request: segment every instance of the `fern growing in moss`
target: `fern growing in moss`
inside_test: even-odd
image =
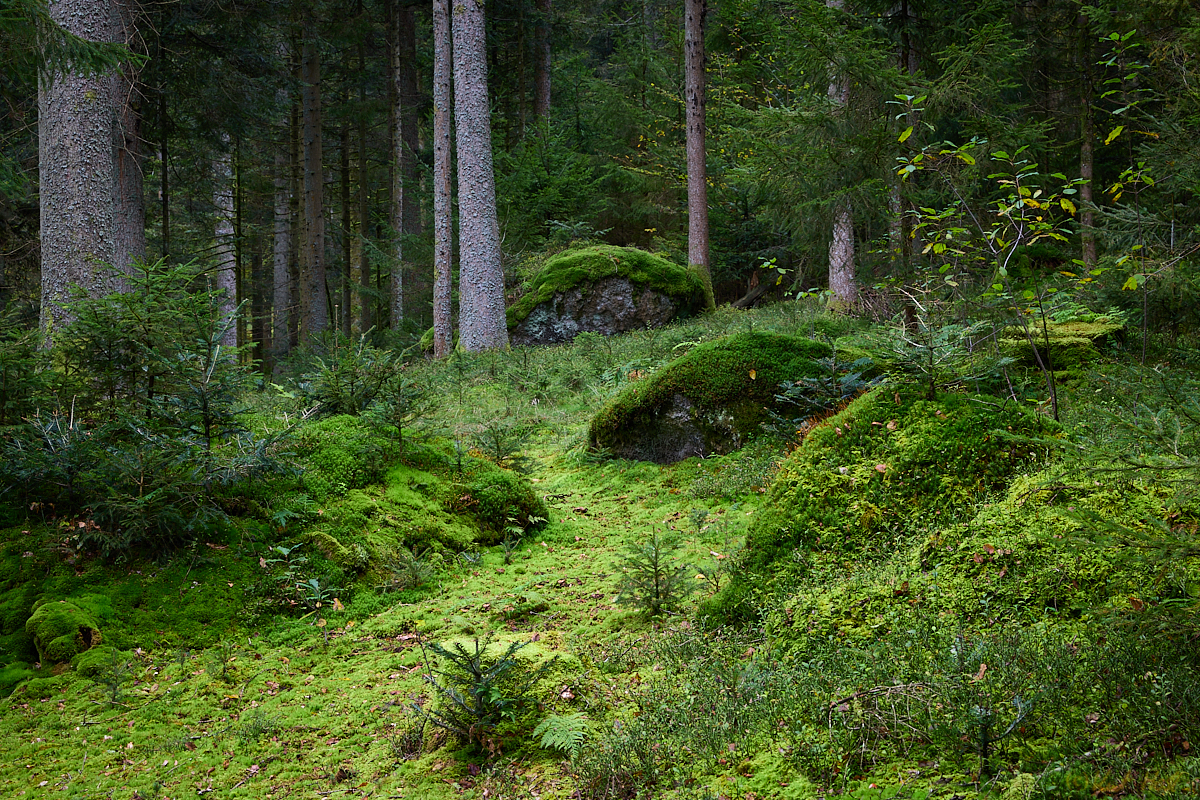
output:
[[[533,736],[538,737],[542,748],[556,750],[572,760],[587,737],[587,714],[580,712],[568,714],[549,716],[534,729]]]

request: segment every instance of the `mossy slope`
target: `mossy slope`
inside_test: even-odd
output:
[[[665,414],[674,406],[685,404],[691,408],[693,421],[702,426],[706,423],[729,428],[733,435],[740,438],[752,434],[767,417],[767,407],[773,404],[780,382],[818,374],[816,360],[831,355],[828,344],[800,337],[766,333],[747,333],[735,335],[697,346],[650,377],[634,382],[603,407],[593,418],[589,427],[589,445],[594,448],[606,448],[619,455],[638,450],[654,437],[656,429],[663,426]],[[719,422],[711,415],[721,415]],[[714,441],[705,442],[712,448]]]

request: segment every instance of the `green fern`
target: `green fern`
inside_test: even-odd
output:
[[[541,722],[534,731],[533,735],[540,738],[541,747],[556,750],[573,759],[587,736],[587,715],[582,712],[562,715],[551,715]]]

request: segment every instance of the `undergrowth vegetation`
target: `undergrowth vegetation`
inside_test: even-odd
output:
[[[588,333],[561,347],[456,355],[439,364],[362,340],[324,341],[265,386],[254,388],[237,355],[181,343],[165,327],[145,340],[121,339],[122,357],[87,381],[15,335],[0,336],[0,360],[30,367],[3,373],[4,524],[0,534],[0,733],[7,743],[0,784],[5,797],[56,789],[69,797],[255,797],[341,793],[404,797],[690,798],[1191,796],[1200,790],[1196,757],[1200,700],[1197,457],[1200,393],[1190,352],[1161,345],[1157,367],[1140,367],[1111,340],[1088,355],[1092,370],[1060,386],[1061,423],[1042,413],[1042,376],[1027,364],[965,349],[921,372],[893,346],[902,329],[828,315],[808,301],[708,316],[610,339]],[[615,458],[592,433],[629,399],[701,382],[697,403],[757,397],[763,423],[738,451],[660,464]],[[205,358],[218,385],[190,383]],[[188,418],[202,388],[214,403]]]

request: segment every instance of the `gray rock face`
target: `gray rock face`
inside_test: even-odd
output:
[[[589,331],[608,335],[664,325],[674,319],[679,310],[679,304],[669,296],[637,284],[622,276],[611,276],[556,293],[551,300],[540,304],[521,322],[510,331],[510,339],[513,345],[555,344],[570,341],[580,332]]]
[[[730,453],[740,448],[745,443],[735,424],[734,414],[729,411],[707,411],[696,408],[688,398],[676,393],[670,403],[651,419],[631,430],[627,428],[612,449],[612,455],[622,458],[669,464],[691,457]]]

